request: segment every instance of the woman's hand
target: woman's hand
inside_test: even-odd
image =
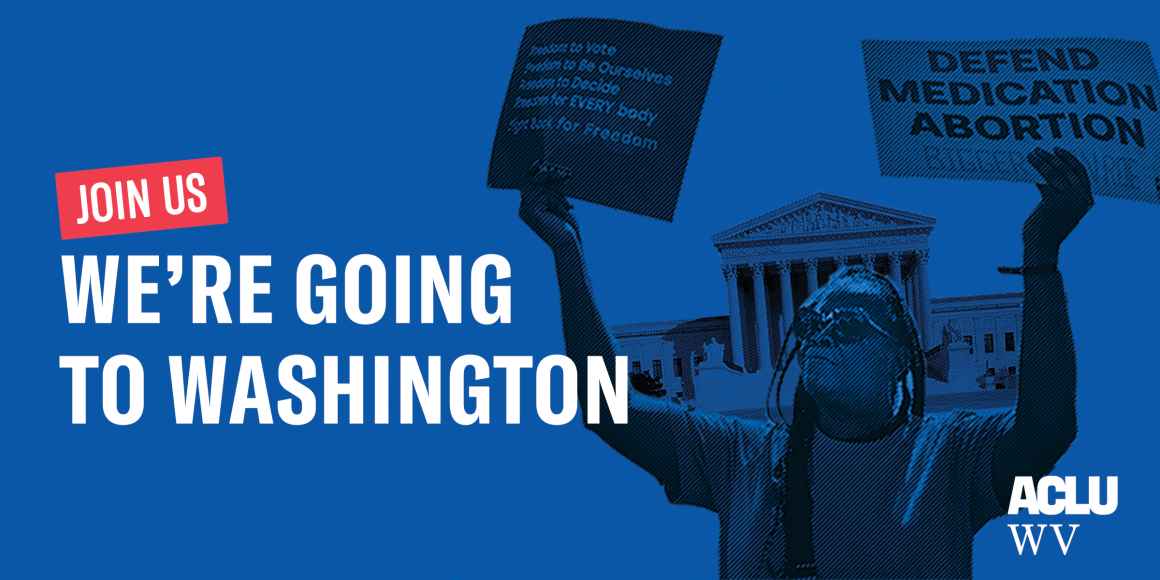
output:
[[[572,213],[572,205],[559,193],[544,185],[535,185],[521,191],[520,218],[557,254],[565,250],[578,249],[580,244],[579,226]]]
[[[1053,153],[1037,148],[1028,155],[1029,162],[1046,181],[1037,185],[1041,194],[1041,200],[1024,223],[1022,236],[1024,244],[1024,266],[1053,265],[1057,263],[1060,246],[1094,204],[1090,183],[1085,167],[1079,160],[1066,150],[1056,147]]]

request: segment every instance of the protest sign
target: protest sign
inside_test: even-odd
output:
[[[889,176],[1000,180],[1031,182],[1042,180],[1025,159],[1031,149],[1063,147],[1075,153],[1088,169],[1095,194],[1160,203],[1160,118],[1155,91],[1157,78],[1148,46],[1140,42],[1110,39],[1021,39],[998,41],[863,41],[867,85],[881,171]]]
[[[642,23],[603,19],[564,19],[529,26],[523,37],[502,109],[493,146],[488,178],[489,187],[517,189],[527,185],[532,168],[549,167],[569,177],[555,185],[565,195],[669,221],[673,216],[700,114],[721,41],[720,35],[666,29]]]

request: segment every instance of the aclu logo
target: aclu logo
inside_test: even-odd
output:
[[[1087,478],[1087,502],[1080,502],[1077,476],[1045,476],[1036,481],[1031,477],[1020,476],[1015,478],[1008,510],[1008,515],[1067,516],[1091,515],[1106,516],[1113,514],[1118,506],[1118,476],[1091,476]],[[1076,523],[1027,524],[1009,524],[1018,554],[1022,557],[1026,549],[1037,557],[1046,529],[1050,528],[1063,556],[1067,555],[1080,524]]]

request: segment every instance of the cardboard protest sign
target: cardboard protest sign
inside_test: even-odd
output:
[[[1024,39],[999,41],[863,41],[866,77],[882,175],[1034,182],[1041,180],[1025,159],[1034,147],[1069,149],[1086,164],[1096,194],[1160,203],[1160,118],[1156,94],[1157,77],[1148,46],[1142,42],[1108,39]]]
[[[566,195],[661,219],[672,221],[698,121],[721,41],[720,35],[665,29],[642,23],[602,19],[565,19],[529,26],[523,37],[498,123],[489,170],[489,187],[518,189],[527,184],[532,167],[552,167],[556,173],[571,175],[556,187]]]

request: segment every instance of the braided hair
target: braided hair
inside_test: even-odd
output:
[[[912,418],[919,419],[923,416],[925,388],[925,357],[913,318],[903,304],[899,291],[889,279],[864,267],[856,266],[839,269],[824,287],[809,297],[801,308],[822,311],[844,306],[856,306],[862,309],[900,345],[908,349],[907,364],[898,379],[902,392],[902,405],[895,419],[870,440],[884,437]],[[787,449],[777,469],[783,473],[785,484],[782,509],[782,528],[785,534],[785,555],[782,574],[787,577],[815,576],[817,572],[812,535],[812,500],[810,492],[809,465],[817,417],[816,401],[803,387],[803,379],[800,375],[793,399],[793,421],[790,425]],[[793,346],[789,345],[793,327],[792,323],[786,330],[766,400],[766,415],[773,422],[773,416],[770,410],[770,395],[776,392],[777,415],[786,423],[780,404],[782,385],[791,363],[802,348],[800,337],[792,336]],[[911,378],[911,390],[905,384],[907,375]]]

